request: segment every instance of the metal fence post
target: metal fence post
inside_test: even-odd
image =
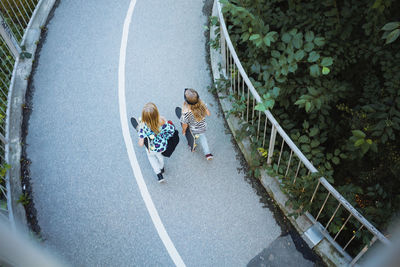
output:
[[[14,58],[18,58],[21,51],[21,49],[14,35],[4,19],[0,13],[0,34],[6,43],[8,47],[12,53],[14,57]]]
[[[226,68],[226,48],[225,37],[223,33],[222,29],[220,29],[220,44],[222,59],[222,66],[225,66]],[[226,70],[226,75],[227,73],[227,68]]]
[[[276,136],[277,130],[275,126],[276,125],[272,125],[272,129],[271,131],[269,147],[268,152],[267,164],[270,166],[272,162],[272,158],[274,150]]]
[[[4,143],[2,144],[6,144],[7,142],[7,141],[3,134],[0,133],[0,141]]]

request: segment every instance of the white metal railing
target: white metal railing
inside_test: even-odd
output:
[[[10,105],[9,100],[10,92],[15,74],[15,67],[18,63],[24,42],[26,31],[39,3],[39,0],[0,0],[0,214],[5,216],[12,217],[12,207],[9,187],[10,187],[9,177],[6,179],[6,172],[8,168],[7,155],[8,155],[7,124],[9,120]]]
[[[256,127],[256,139],[263,138],[261,143],[263,148],[268,144],[267,164],[272,165],[274,158],[274,150],[277,145],[276,139],[277,135],[282,138],[277,165],[279,167],[283,160],[282,155],[284,151],[288,151],[290,155],[286,165],[285,178],[289,178],[287,174],[293,173],[295,177],[290,177],[294,184],[301,168],[305,168],[306,172],[311,173],[319,172],[294,143],[281,127],[269,110],[263,112],[255,110],[255,105],[262,102],[261,98],[252,84],[243,67],[236,53],[230,38],[223,16],[221,5],[218,0],[213,1],[217,6],[218,17],[220,25],[220,43],[222,62],[222,71],[224,71],[225,78],[230,82],[231,93],[239,98],[244,99],[246,103],[246,108],[242,113],[242,119]],[[320,227],[322,233],[353,266],[375,241],[380,240],[384,245],[389,245],[390,241],[381,233],[367,220],[338,192],[332,186],[323,176],[319,180],[310,200],[310,205],[312,204],[321,185],[328,192],[317,216],[313,217],[308,211],[305,215],[315,224],[321,225],[319,220],[324,211],[324,207],[331,196],[338,204],[337,208],[328,221],[325,226]],[[370,243],[360,250],[357,255],[353,258],[345,251],[355,238],[357,233],[364,228],[367,229],[372,235]],[[346,226],[351,218],[357,219],[361,226],[354,233],[352,237],[342,247],[336,242],[338,237]],[[349,213],[347,219],[343,222],[339,230],[333,238],[328,231],[328,227],[341,207],[345,208]],[[297,157],[298,164],[291,166],[291,163],[296,161]],[[292,172],[288,171],[292,168]]]

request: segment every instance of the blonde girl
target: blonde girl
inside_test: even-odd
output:
[[[185,101],[182,108],[182,115],[180,119],[182,126],[182,132],[184,136],[186,132],[188,126],[189,127],[193,135],[198,136],[198,141],[202,147],[205,156],[207,160],[212,160],[213,156],[210,151],[205,133],[207,129],[207,125],[204,117],[211,115],[205,103],[200,99],[199,95],[196,90],[188,88],[184,89],[184,97]]]
[[[162,174],[164,173],[164,161],[163,157],[161,153],[166,150],[167,146],[167,140],[173,135],[175,130],[174,126],[166,122],[165,118],[159,115],[158,109],[155,104],[150,102],[143,107],[142,114],[141,122],[139,132],[139,139],[138,143],[140,147],[144,145],[144,140],[146,137],[148,141],[148,149],[146,149],[147,155],[150,163],[152,167],[158,178],[158,182],[163,182],[164,178]]]

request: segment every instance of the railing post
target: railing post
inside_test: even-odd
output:
[[[222,60],[222,66],[225,66],[225,69],[227,65],[226,64],[226,46],[225,37],[220,25],[220,44]],[[226,72],[227,74],[227,70],[226,68]],[[221,26],[221,23],[220,24]]]
[[[359,253],[352,261],[349,266],[354,266],[359,259],[366,253],[369,248],[370,247],[374,244],[376,240],[378,240],[377,236],[374,236],[370,242],[369,244],[365,245],[365,246]]]
[[[272,125],[272,128],[271,133],[269,146],[268,153],[267,164],[270,166],[272,162],[272,158],[274,150],[276,136],[277,130],[275,126],[276,125]]]
[[[0,133],[0,141],[4,143],[2,144],[6,144],[7,142],[7,141],[3,134]]]
[[[0,34],[6,43],[9,49],[12,53],[14,57],[14,58],[18,58],[21,51],[21,49],[18,43],[11,30],[7,24],[4,19],[0,13]]]

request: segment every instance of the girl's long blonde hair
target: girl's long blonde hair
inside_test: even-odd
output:
[[[157,108],[155,104],[150,102],[146,104],[145,105],[142,110],[142,121],[156,134],[160,133],[160,128],[161,126],[159,113]]]
[[[191,103],[196,103],[194,104],[190,104],[188,103],[189,108],[193,114],[196,121],[201,121],[206,116],[207,112],[207,108],[203,101],[200,99],[198,94],[196,90],[192,89],[186,89],[185,92],[185,99]]]

